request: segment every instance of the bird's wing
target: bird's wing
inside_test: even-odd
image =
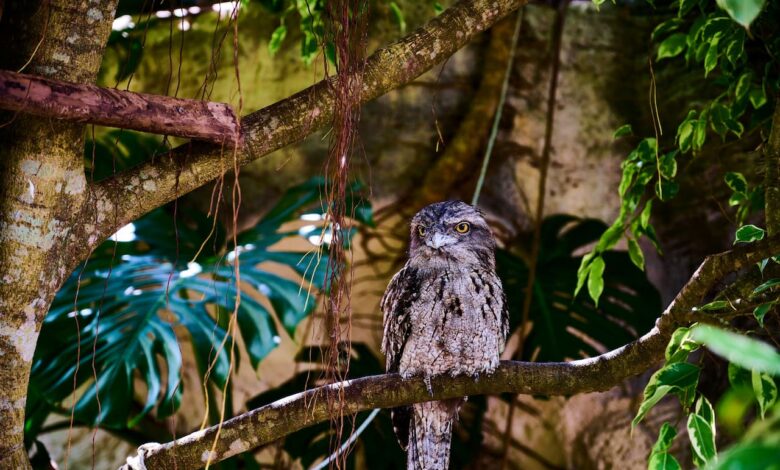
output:
[[[386,356],[386,371],[390,373],[399,372],[400,359],[407,341],[411,332],[410,310],[419,295],[420,284],[416,269],[406,266],[395,275],[390,282],[380,303],[380,307],[383,312],[384,334],[381,348]],[[409,440],[409,432],[412,407],[407,406],[391,409],[391,417],[395,433],[402,448],[406,450]]]
[[[397,273],[390,282],[380,302],[380,307],[383,313],[384,334],[381,348],[386,357],[386,371],[390,373],[398,372],[400,359],[411,330],[410,319],[410,310],[418,295],[420,287],[416,269],[406,266]]]

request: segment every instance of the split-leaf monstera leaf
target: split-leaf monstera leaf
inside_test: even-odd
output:
[[[524,345],[523,358],[533,358],[537,361],[556,361],[596,355],[606,349],[613,349],[632,341],[649,330],[661,311],[660,297],[643,272],[633,265],[627,252],[615,251],[605,253],[604,291],[597,307],[585,294],[573,297],[582,255],[574,253],[586,253],[589,246],[598,240],[607,227],[600,221],[564,215],[557,215],[544,219],[541,229],[541,242],[529,319],[533,327]],[[521,321],[528,276],[528,265],[519,257],[512,254],[510,250],[497,250],[497,268],[507,294],[510,313],[510,332],[518,328]]]
[[[228,331],[230,319],[236,310],[236,324],[252,366],[256,367],[280,341],[273,314],[290,335],[315,306],[316,294],[324,288],[327,256],[315,247],[318,234],[328,230],[323,219],[322,197],[324,181],[316,178],[289,190],[255,227],[240,235],[237,249],[229,249],[224,228],[201,213],[178,214],[175,231],[173,216],[160,208],[123,229],[135,235],[108,241],[96,250],[85,269],[78,268],[57,295],[44,322],[32,370],[26,424],[28,436],[34,436],[51,410],[70,415],[70,396],[76,390],[75,416],[78,422],[116,428],[132,427],[138,420],[154,410],[158,419],[177,411],[182,395],[182,351],[177,337],[188,336],[201,376],[223,388],[229,372],[231,338]],[[370,207],[357,195],[362,188],[355,184],[348,199],[358,223],[372,224]],[[272,247],[283,238],[304,236],[313,242],[309,251],[276,251]],[[290,279],[269,270],[269,263],[289,267],[300,278]],[[317,220],[298,230],[285,230],[282,224],[299,219]],[[236,290],[235,261],[239,260],[241,289]]]

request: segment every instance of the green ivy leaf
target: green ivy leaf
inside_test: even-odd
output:
[[[659,432],[658,438],[652,449],[648,464],[648,470],[681,470],[679,462],[668,452],[677,433],[677,429],[669,424],[668,422],[664,422]]]
[[[646,203],[640,215],[640,224],[643,229],[648,227],[652,210],[652,198],[646,202]]]
[[[639,269],[644,270],[645,262],[643,253],[637,241],[632,238],[628,238],[628,248],[629,256],[631,260]]]
[[[745,178],[741,173],[737,172],[729,172],[724,176],[724,180],[728,187],[735,192],[742,193],[747,193],[748,188],[747,182]]]
[[[579,292],[587,279],[590,272],[591,266],[591,261],[595,255],[593,251],[583,256],[577,274],[577,284],[575,289],[574,296],[576,297]]]
[[[735,90],[735,97],[739,100],[743,99],[747,95],[750,90],[751,80],[752,75],[749,71],[743,73],[739,78],[736,85]]]
[[[658,180],[655,186],[656,194],[661,201],[667,201],[672,199],[676,196],[679,191],[679,184],[673,181],[663,180]]]
[[[727,12],[732,19],[746,28],[753,22],[763,9],[766,2],[765,0],[717,0],[718,6]]]
[[[739,60],[744,54],[744,48],[745,34],[743,30],[739,30],[738,34],[734,35],[731,40],[728,44],[725,49],[725,55],[727,59],[733,66],[737,66]]]
[[[677,362],[679,363],[668,364],[656,372],[650,379],[644,391],[643,400],[635,417],[632,421],[632,427],[640,422],[654,405],[670,392],[676,393],[680,399],[688,404],[692,401],[698,380],[700,370],[698,366],[685,362]]]
[[[677,139],[680,150],[684,153],[689,151],[692,147],[694,130],[696,119],[696,110],[690,110],[688,115],[678,127],[677,134]]]
[[[773,375],[780,375],[780,355],[773,347],[766,343],[751,338],[745,335],[730,332],[708,325],[696,325],[692,331],[692,338],[696,341],[706,345],[713,352],[746,369],[769,373]]]
[[[749,100],[754,109],[758,109],[762,107],[767,101],[766,95],[764,91],[763,87],[758,86],[752,88],[748,94]]]
[[[671,179],[675,177],[677,173],[677,164],[676,157],[678,152],[677,150],[664,154],[659,160],[659,170],[661,174],[664,178]]]
[[[692,148],[696,151],[700,150],[703,146],[705,142],[706,138],[706,132],[709,118],[708,113],[702,112],[698,120],[695,121],[693,133]]]
[[[708,463],[714,459],[716,454],[715,439],[715,433],[707,421],[701,416],[695,413],[689,415],[687,423],[688,433],[692,448],[698,457],[703,461]]]
[[[709,46],[704,61],[705,77],[707,77],[710,72],[715,69],[718,63],[719,51],[719,38],[715,37],[710,41]]]
[[[624,124],[615,131],[612,138],[616,139],[627,135],[631,135],[633,132],[631,124]]]
[[[766,281],[754,289],[752,293],[753,296],[758,295],[772,289],[780,284],[780,279],[776,278],[773,278]]]
[[[697,0],[680,0],[679,6],[678,17],[682,17],[688,13],[698,2]]]
[[[268,46],[269,53],[273,56],[279,51],[287,33],[286,25],[282,24],[273,31]]]
[[[729,302],[725,300],[716,300],[699,307],[695,310],[704,311],[710,311],[721,310],[730,306]]]
[[[657,25],[653,31],[651,35],[651,41],[656,42],[658,38],[679,28],[683,24],[683,20],[676,18],[671,18]]]
[[[741,227],[736,231],[735,244],[739,242],[748,243],[756,241],[761,240],[765,237],[765,230],[764,230],[754,225],[748,224]]]
[[[765,303],[758,306],[754,309],[753,313],[760,326],[763,327],[764,325],[764,319],[765,315],[769,312],[774,305],[774,302],[768,302],[770,303]]]
[[[679,327],[672,335],[672,337],[665,351],[665,357],[667,364],[686,361],[690,353],[698,349],[700,345],[690,338],[690,328],[686,327]]]
[[[760,372],[753,370],[755,371],[751,371],[751,381],[754,393],[759,406],[761,418],[764,419],[767,410],[771,408],[775,403],[778,395],[778,391],[774,381],[769,374]]]
[[[688,37],[683,33],[674,33],[668,37],[659,45],[657,53],[657,60],[659,61],[666,58],[671,58],[683,53],[687,45],[686,38]]]
[[[588,280],[588,293],[598,307],[598,302],[604,288],[603,271],[604,273],[605,265],[603,258],[600,256],[595,258],[591,265]]]

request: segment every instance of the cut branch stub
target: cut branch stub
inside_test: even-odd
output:
[[[128,129],[200,140],[230,146],[241,142],[238,120],[231,106],[221,103],[184,99],[105,88],[87,84],[78,84],[0,70],[0,108],[40,116]]]

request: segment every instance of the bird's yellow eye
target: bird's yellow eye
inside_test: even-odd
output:
[[[455,226],[455,230],[459,233],[464,234],[470,231],[470,224],[466,222],[460,222]]]
[[[427,230],[425,226],[420,225],[417,229],[419,235],[421,236],[425,236]]]

